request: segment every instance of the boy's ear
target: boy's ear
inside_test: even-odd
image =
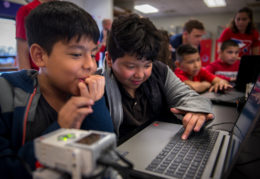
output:
[[[187,37],[189,33],[187,31],[183,31],[183,33],[182,33],[184,37]]]
[[[108,52],[106,52],[105,51],[106,61],[109,67],[112,67],[112,62],[113,64],[112,59]]]
[[[32,44],[30,48],[30,54],[33,62],[39,67],[43,67],[45,66],[45,62],[44,58],[48,55],[47,54],[45,51],[40,45],[36,44]]]
[[[180,63],[179,60],[177,60],[174,62],[176,67],[180,67]]]

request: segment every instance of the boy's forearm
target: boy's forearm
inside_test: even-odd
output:
[[[199,93],[206,91],[211,85],[210,83],[206,81],[198,82],[194,81],[196,82],[193,81],[187,80],[183,82],[188,85],[194,90]]]

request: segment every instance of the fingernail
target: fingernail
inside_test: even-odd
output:
[[[182,135],[182,139],[185,140],[187,139],[187,136],[186,135]]]

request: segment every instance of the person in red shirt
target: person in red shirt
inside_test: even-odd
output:
[[[259,55],[260,43],[259,34],[253,23],[253,13],[251,9],[247,7],[243,7],[245,8],[240,9],[235,15],[228,28],[224,29],[220,36],[218,40],[218,51],[220,51],[220,47],[223,42],[230,39],[235,41],[239,44],[240,50],[239,55],[240,57],[244,55]]]
[[[18,65],[19,70],[24,69],[33,69],[38,70],[38,66],[33,63],[30,56],[29,49],[26,36],[25,23],[25,19],[28,15],[32,9],[36,8],[39,4],[50,1],[54,1],[52,0],[33,0],[32,2],[19,8],[16,15],[16,32],[17,50],[17,54],[16,61]]]
[[[220,58],[207,66],[206,69],[207,70],[212,73],[221,78],[231,82],[234,82],[236,79],[237,74],[239,67],[240,62],[239,57],[239,46],[235,41],[231,40],[227,40],[222,43],[220,53],[219,51],[219,56]]]
[[[184,44],[186,45],[181,45],[177,50],[176,59],[177,59],[175,63],[177,68],[174,71],[177,77],[179,77],[181,81],[188,85],[194,90],[197,92],[201,93],[207,90],[216,92],[219,90],[225,90],[233,87],[228,83],[229,82],[218,77],[206,70],[202,68],[201,67],[201,61],[199,53],[197,49],[188,44]]]

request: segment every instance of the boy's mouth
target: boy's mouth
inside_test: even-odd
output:
[[[199,72],[199,70],[194,70],[193,73],[195,75],[197,75]]]
[[[139,85],[143,82],[142,81],[138,81],[132,80],[131,82],[135,85]]]
[[[80,83],[81,82],[85,82],[85,80],[89,77],[82,77],[84,78],[79,78]]]

